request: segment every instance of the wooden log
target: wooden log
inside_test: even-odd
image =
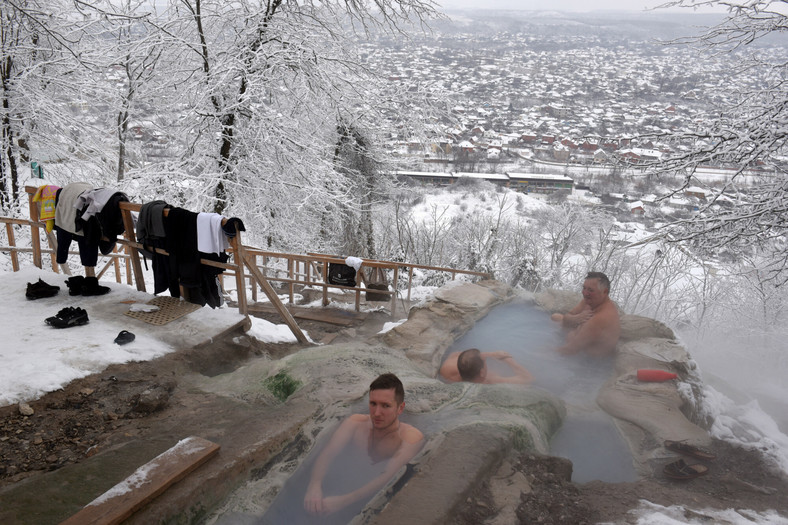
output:
[[[94,500],[78,512],[60,524],[63,525],[113,525],[122,523],[136,511],[165,491],[170,486],[180,480],[215,455],[219,449],[219,445],[198,437],[188,437],[141,467],[133,474]]]

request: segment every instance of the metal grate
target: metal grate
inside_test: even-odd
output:
[[[161,326],[186,315],[201,308],[200,305],[195,304],[184,301],[178,298],[163,296],[157,296],[150,300],[147,304],[158,306],[159,310],[152,312],[136,312],[128,311],[124,314],[126,315],[153,325]]]

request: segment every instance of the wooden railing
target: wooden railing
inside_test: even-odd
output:
[[[322,288],[322,305],[329,305],[329,290],[355,293],[355,310],[360,311],[361,292],[389,295],[392,316],[396,311],[401,269],[408,269],[407,300],[410,301],[414,268],[450,273],[453,280],[459,274],[490,278],[487,273],[424,265],[368,259],[362,259],[361,269],[357,273],[357,284],[353,287],[331,284],[328,279],[328,265],[334,263],[345,264],[345,259],[334,255],[314,253],[304,255],[267,251],[243,245],[240,230],[230,241],[231,262],[223,263],[202,259],[202,264],[225,269],[225,275],[234,277],[237,291],[237,306],[241,314],[247,315],[249,310],[247,291],[248,286],[253,301],[257,302],[259,289],[263,291],[299,341],[304,343],[308,341],[270,283],[277,282],[285,287],[289,304],[294,304],[294,295],[306,288]],[[72,274],[67,264],[58,265],[56,261],[57,242],[54,233],[46,233],[45,224],[39,220],[39,206],[31,199],[38,188],[28,186],[30,220],[0,217],[0,223],[4,223],[9,246],[0,246],[0,251],[9,252],[14,272],[19,270],[18,253],[31,253],[34,265],[42,269],[44,255],[50,255],[52,270],[57,273],[61,270],[68,275]],[[120,207],[125,229],[124,238],[117,240],[123,251],[119,252],[117,246],[96,277],[100,277],[112,267],[114,270],[116,282],[121,283],[124,275],[126,283],[144,292],[146,288],[139,250],[143,246],[136,241],[132,212],[139,212],[143,205],[137,203],[121,202]],[[391,275],[388,289],[370,289],[365,281],[364,268],[378,268]],[[17,247],[13,229],[14,225],[30,227],[32,247]],[[49,247],[41,248],[41,229],[45,232]],[[156,252],[167,255],[165,250],[156,248]],[[125,271],[121,271],[121,263]]]

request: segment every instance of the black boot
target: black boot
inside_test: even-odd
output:
[[[85,277],[81,276],[71,276],[66,282],[66,284],[69,289],[69,295],[74,296],[81,295],[85,280]]]
[[[110,291],[109,287],[99,285],[97,277],[85,277],[81,292],[83,296],[91,296],[104,295]]]

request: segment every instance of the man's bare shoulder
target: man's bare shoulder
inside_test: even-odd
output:
[[[460,352],[451,353],[442,364],[439,370],[439,375],[449,382],[457,382],[461,381],[457,365]]]
[[[352,414],[346,419],[349,421],[355,424],[360,424],[365,423],[369,421],[369,416],[365,414]]]
[[[613,320],[618,321],[619,319],[619,312],[617,306],[612,300],[608,300],[602,304],[596,314],[596,315],[609,321]]]
[[[423,433],[411,425],[406,423],[400,423],[400,435],[404,442],[411,444],[417,443],[423,440],[424,436]]]

